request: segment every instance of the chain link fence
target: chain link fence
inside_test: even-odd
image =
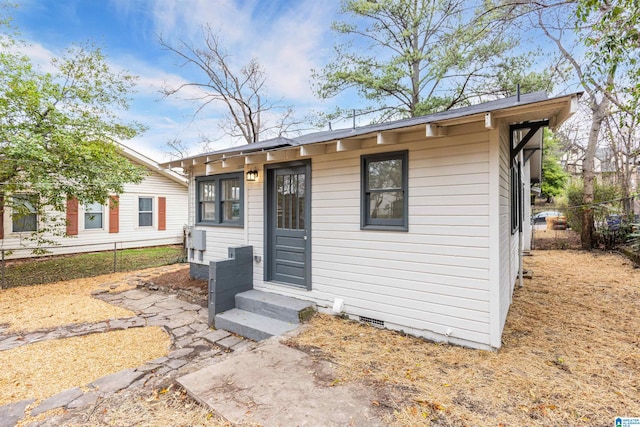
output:
[[[47,283],[119,272],[129,271],[178,263],[186,262],[186,252],[184,242],[182,244],[166,245],[166,239],[147,239],[138,241],[124,241],[98,245],[92,244],[68,245],[42,247],[38,249],[50,252],[33,254],[33,248],[0,248],[0,290],[17,286]]]
[[[552,209],[548,208],[534,207],[531,221],[533,230],[532,245],[533,249],[554,249],[581,248],[580,236],[582,225],[582,218],[584,210],[588,208],[592,209],[594,220],[594,233],[593,237],[596,247],[605,250],[612,250],[624,246],[633,246],[640,229],[640,218],[638,214],[624,214],[630,209],[634,212],[640,212],[640,201],[634,197],[604,201],[590,205],[558,206]]]

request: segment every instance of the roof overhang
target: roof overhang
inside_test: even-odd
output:
[[[342,129],[314,133],[289,139],[281,137],[242,146],[229,148],[186,158],[163,163],[161,167],[171,168],[176,167],[188,168],[192,166],[206,164],[206,174],[216,173],[239,168],[245,165],[276,161],[295,160],[325,153],[327,149],[327,144],[335,143],[337,152],[353,150],[361,148],[363,140],[374,139],[377,145],[390,145],[398,143],[402,133],[422,131],[427,139],[447,136],[449,127],[480,122],[487,129],[493,129],[500,123],[505,123],[510,125],[543,121],[553,129],[558,127],[577,110],[578,102],[581,92],[548,99],[543,91],[517,97],[507,98],[424,116],[350,129]]]
[[[188,187],[188,181],[186,177],[170,169],[164,167],[148,157],[128,147],[121,143],[117,144],[119,153],[126,158],[136,163],[145,167],[153,172],[157,173],[183,186]]]

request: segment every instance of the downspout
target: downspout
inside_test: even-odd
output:
[[[523,223],[524,219],[519,213],[520,220],[521,222],[519,226],[519,246],[518,250],[519,258],[519,287],[522,288],[524,284],[523,269],[523,248],[524,244],[523,229]],[[520,154],[519,153],[520,159],[519,173],[520,179],[520,190],[519,194],[520,200],[520,212],[524,212],[524,185],[525,187],[524,181],[522,178],[523,157],[522,150]]]

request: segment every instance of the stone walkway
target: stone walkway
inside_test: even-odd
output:
[[[96,293],[94,297],[135,312],[137,316],[91,324],[70,325],[51,330],[33,331],[24,335],[12,334],[0,328],[0,351],[6,350],[35,342],[145,326],[161,326],[171,337],[171,349],[167,356],[153,360],[135,369],[129,369],[103,377],[81,388],[77,387],[64,391],[41,402],[29,411],[29,415],[34,416],[49,410],[58,408],[79,409],[94,405],[98,399],[109,396],[124,389],[145,388],[160,388],[176,378],[222,360],[227,353],[241,349],[253,347],[255,343],[230,334],[226,331],[210,329],[207,324],[207,309],[200,306],[179,300],[175,295],[138,289],[134,289],[120,293]],[[34,403],[34,398],[16,403],[0,406],[0,427],[8,427],[13,426],[27,415],[25,411]]]

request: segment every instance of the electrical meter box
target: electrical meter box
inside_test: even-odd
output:
[[[190,231],[191,238],[190,240],[192,249],[200,250],[202,251],[206,250],[206,230],[199,230],[192,228]]]

